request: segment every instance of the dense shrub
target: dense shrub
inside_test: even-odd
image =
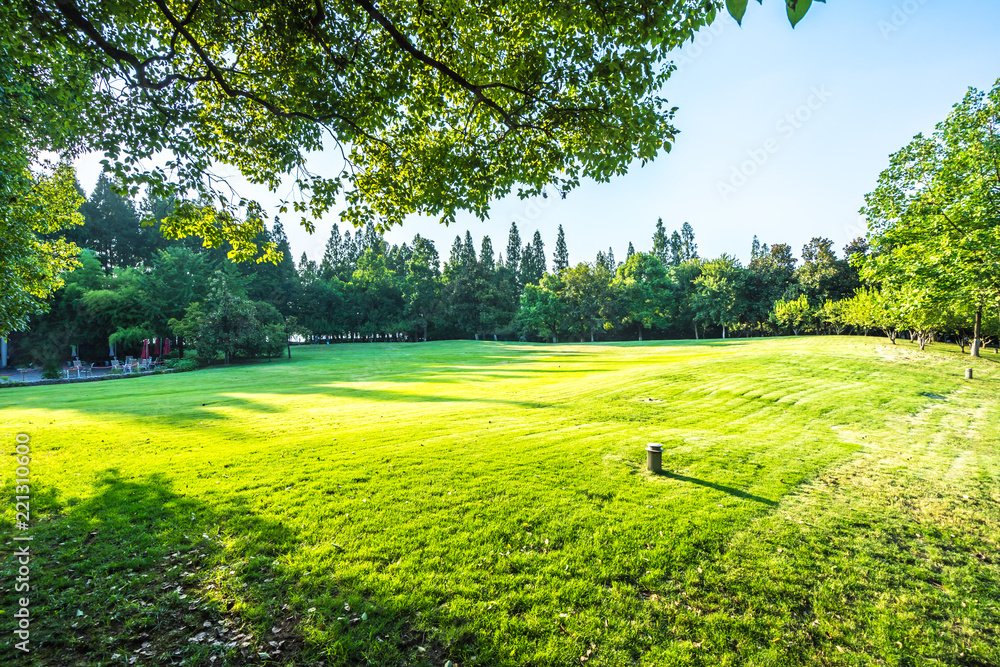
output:
[[[186,359],[176,359],[178,360],[168,359],[164,364],[166,368],[170,368],[176,371],[181,371],[179,372],[196,370],[199,366],[198,362],[193,359]]]

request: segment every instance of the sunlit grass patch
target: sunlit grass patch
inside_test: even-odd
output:
[[[877,339],[815,338],[643,344],[521,345],[464,342],[298,348],[292,360],[114,383],[9,390],[0,397],[9,443],[20,430],[33,438],[36,658],[41,665],[165,664],[329,664],[426,665],[705,664],[997,664],[998,606],[998,395],[994,359],[977,360],[975,382],[961,378],[968,361],[949,351],[903,354]],[[646,442],[664,444],[664,474],[653,477],[644,468]]]

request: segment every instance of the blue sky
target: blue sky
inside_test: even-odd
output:
[[[892,154],[919,132],[930,132],[970,86],[988,90],[1000,76],[1000,1],[974,0],[960,3],[937,0],[831,0],[825,5],[815,3],[806,18],[792,31],[779,0],[765,0],[763,7],[751,2],[741,28],[725,13],[676,55],[677,71],[662,92],[678,110],[674,125],[681,131],[672,152],[605,184],[585,183],[566,198],[526,200],[510,197],[495,203],[486,222],[467,215],[448,228],[433,220],[414,218],[386,236],[393,243],[411,239],[415,233],[434,239],[444,258],[455,236],[469,229],[478,244],[488,234],[497,250],[505,248],[511,221],[517,221],[523,240],[540,230],[550,258],[559,224],[564,226],[572,262],[592,261],[598,251],[613,247],[616,258],[623,261],[629,240],[641,251],[649,249],[657,217],[662,217],[669,233],[687,221],[693,225],[701,256],[713,257],[726,252],[746,262],[754,233],[765,243],[788,242],[797,253],[812,236],[830,237],[839,248],[866,230],[857,212]],[[286,224],[296,261],[303,252],[318,261],[337,214],[330,214],[313,235]],[[79,162],[80,181],[89,191],[96,179],[96,157]],[[240,191],[273,205],[278,197],[244,184]],[[320,155],[312,167],[321,171],[325,159]]]

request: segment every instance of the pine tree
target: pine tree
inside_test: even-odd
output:
[[[632,257],[635,253],[634,247],[632,243],[633,242],[629,242],[626,261]]]
[[[298,276],[288,240],[281,222],[276,218],[273,226],[265,240],[275,244],[277,251],[281,253],[282,259],[276,264],[266,262],[248,267],[250,282],[247,292],[250,299],[254,301],[262,301],[272,304],[284,315],[290,314],[290,304],[293,299]]]
[[[440,295],[440,284],[439,257],[432,241],[422,238],[419,234],[414,237],[412,253],[407,265],[407,275],[404,284],[403,296],[405,305],[404,313],[412,325],[422,330],[422,339],[427,340],[429,326],[441,310]]]
[[[411,259],[413,254],[413,248],[405,242],[403,242],[398,249],[393,267],[399,277],[405,277],[407,270],[407,266]]]
[[[533,282],[537,283],[547,271],[547,265],[544,248],[540,233],[537,229],[534,234],[532,243],[533,249],[533,253],[535,264],[535,274],[537,277]]]
[[[449,261],[444,272],[445,283],[444,288],[446,311],[450,323],[463,335],[471,335],[477,332],[479,308],[476,301],[475,282],[476,261],[470,233],[466,232],[466,242],[458,235],[453,243]]]
[[[653,237],[653,255],[657,257],[663,265],[667,265],[669,261],[669,243],[663,223],[662,218],[658,218],[656,226],[656,230]]]
[[[496,264],[494,258],[494,253],[491,240],[489,236],[484,236],[482,242],[479,260],[480,267],[486,272],[492,273],[496,268]]]
[[[291,256],[291,251],[289,242],[282,223],[276,217],[271,233],[271,239],[275,244],[278,251],[282,253],[282,259],[280,265],[282,265],[294,267],[294,261]]]
[[[669,264],[675,266],[679,265],[683,259],[683,246],[680,234],[675,229],[670,238],[670,253]]]
[[[695,236],[692,226],[686,221],[681,230],[681,235],[683,259],[686,261],[698,258],[697,245],[694,240]]]
[[[326,245],[323,258],[320,269],[323,279],[329,280],[334,276],[340,273],[345,263],[345,256],[343,238],[341,237],[338,225],[335,223],[332,228],[331,233]]]
[[[297,269],[300,283],[306,285],[310,284],[319,278],[319,267],[314,261],[310,260],[307,254],[303,252],[300,258]]]
[[[569,268],[569,262],[568,251],[565,239],[564,231],[561,223],[558,228],[558,232],[554,256],[553,271],[558,274]]]
[[[531,244],[526,244],[520,249],[519,253],[520,261],[517,270],[517,278],[518,284],[522,287],[528,284],[532,284],[535,270],[534,250]]]
[[[358,244],[354,238],[353,240],[349,229],[344,231],[344,239],[343,243],[344,253],[344,271],[346,276],[350,276],[354,271],[357,265],[357,261],[360,255]]]
[[[506,257],[506,264],[518,277],[517,283],[523,287],[523,281],[520,277],[521,253],[521,239],[516,224],[512,222],[509,235]]]
[[[85,225],[70,227],[64,235],[68,240],[95,251],[106,271],[110,273],[114,267],[122,268],[133,267],[150,260],[155,256],[155,248],[146,253],[143,247],[154,241],[153,233],[163,239],[152,227],[142,227],[133,201],[115,192],[112,181],[105,175],[101,173],[90,198],[79,208],[85,219]]]
[[[472,237],[470,231],[467,230],[462,250],[462,262],[464,270],[471,272],[476,269],[477,261],[476,254]]]
[[[603,269],[607,268],[607,257],[603,251],[598,251],[595,261],[595,266]]]
[[[460,236],[456,236],[452,246],[448,263],[449,269],[453,271],[457,270],[462,264],[463,244]]]
[[[363,239],[361,242],[361,249],[359,256],[369,249],[378,254],[385,255],[387,247],[382,234],[373,223],[370,222],[365,226]]]
[[[493,333],[509,319],[505,305],[501,287],[498,281],[499,273],[495,264],[492,242],[489,236],[483,236],[478,266],[476,271],[475,292],[475,297],[478,308],[478,333],[485,335]]]

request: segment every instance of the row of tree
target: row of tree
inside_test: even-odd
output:
[[[85,248],[80,268],[68,275],[66,286],[51,299],[49,313],[35,316],[26,332],[14,337],[16,349],[42,363],[53,364],[72,345],[86,358],[105,358],[115,342],[119,354],[136,349],[144,338],[175,337],[180,352],[193,346],[208,359],[278,354],[289,334],[339,340],[414,340],[438,338],[568,339],[680,337],[781,333],[791,330],[772,317],[775,301],[802,298],[815,306],[851,295],[860,282],[847,256],[867,251],[863,240],[853,242],[839,259],[827,239],[814,239],[803,249],[801,266],[787,244],[761,245],[755,238],[748,267],[728,255],[708,261],[699,257],[693,228],[687,223],[670,235],[658,220],[649,252],[636,252],[631,242],[624,262],[617,261],[611,249],[572,267],[564,230],[560,227],[550,262],[539,231],[526,241],[513,223],[504,250],[496,252],[488,235],[477,248],[470,233],[457,237],[444,261],[432,241],[417,235],[411,242],[390,246],[373,225],[353,232],[334,226],[319,263],[303,255],[296,266],[280,220],[257,236],[256,244],[280,251],[280,262],[234,263],[227,260],[226,249],[164,238],[155,224],[142,225],[142,217],[153,221],[170,214],[171,202],[154,200],[138,205],[102,178],[81,208],[85,223],[71,231],[72,241]]]

